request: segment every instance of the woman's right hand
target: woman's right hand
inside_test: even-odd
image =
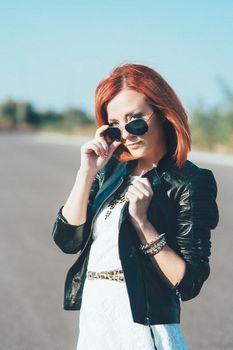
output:
[[[87,171],[94,176],[108,161],[111,157],[116,148],[121,144],[121,141],[115,141],[109,145],[106,141],[102,133],[109,128],[109,125],[103,125],[97,129],[95,134],[94,139],[91,140],[82,145],[81,150],[81,162],[80,169]]]

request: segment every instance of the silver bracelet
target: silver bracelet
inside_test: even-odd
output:
[[[144,250],[146,250],[152,247],[154,244],[159,242],[165,235],[165,233],[161,233],[163,234],[160,234],[158,238],[155,240],[149,243],[145,244],[146,245],[141,244],[139,249]]]
[[[162,250],[167,243],[165,237],[163,237],[159,242],[154,244],[151,248],[148,249],[143,251],[145,253],[143,254],[150,255],[154,255],[158,253],[158,252]]]

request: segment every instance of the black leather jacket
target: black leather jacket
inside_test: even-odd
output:
[[[211,170],[202,168],[187,160],[182,168],[177,167],[171,153],[167,152],[160,160],[157,166],[143,175],[148,178],[155,193],[148,208],[148,218],[159,233],[166,233],[167,244],[186,261],[186,272],[181,281],[174,286],[151,258],[138,249],[140,242],[137,234],[128,217],[128,202],[122,209],[119,226],[119,254],[125,278],[133,318],[135,322],[142,324],[157,324],[180,323],[180,301],[190,300],[198,295],[204,282],[208,277],[210,272],[209,259],[211,252],[210,232],[217,226],[219,218],[216,201],[217,187],[215,179]],[[95,218],[105,201],[112,196],[115,191],[132,171],[138,160],[119,162],[113,156],[106,165],[98,172],[93,181],[88,204],[87,219],[84,225],[75,226],[68,223],[61,212],[63,206],[59,209],[53,229],[52,235],[55,242],[63,252],[70,254],[78,253],[77,260],[68,271],[65,283],[64,310],[79,310],[81,306],[83,286],[85,281],[90,248],[93,241],[92,234],[93,223]]]

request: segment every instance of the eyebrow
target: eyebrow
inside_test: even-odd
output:
[[[136,114],[142,114],[143,112],[138,111],[140,112],[135,112],[135,109],[134,111],[126,113],[124,116],[125,117],[126,117]],[[113,118],[109,118],[108,122],[109,120],[109,122],[112,121],[118,121],[118,119]]]

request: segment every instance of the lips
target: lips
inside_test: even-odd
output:
[[[125,145],[127,146],[131,146],[139,144],[141,141],[138,141],[133,143],[127,144]]]

